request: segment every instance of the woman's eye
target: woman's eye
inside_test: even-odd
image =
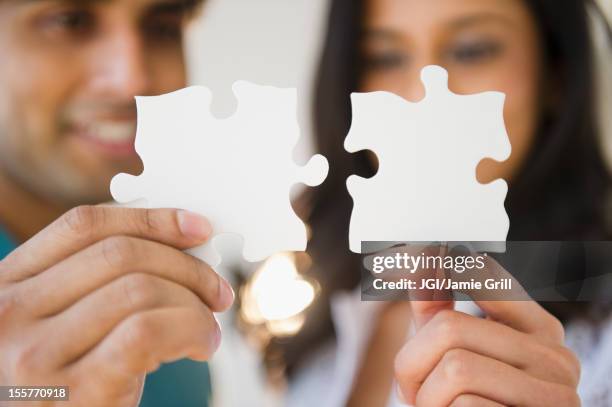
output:
[[[460,45],[451,50],[450,53],[451,58],[459,62],[471,63],[478,62],[494,57],[500,52],[501,46],[496,43],[476,43],[472,44]]]
[[[450,58],[461,63],[475,63],[482,62],[494,57],[500,53],[502,47],[497,43],[476,43],[472,44],[460,45],[452,49],[449,53]]]
[[[377,70],[393,69],[401,67],[406,61],[406,56],[400,53],[392,52],[386,52],[384,53],[378,53],[366,54],[363,58],[363,65],[366,69]]]

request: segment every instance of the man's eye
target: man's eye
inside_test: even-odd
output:
[[[42,24],[45,29],[56,30],[63,30],[69,32],[84,33],[92,29],[94,25],[94,19],[91,13],[86,10],[65,10],[67,11],[56,12],[43,18]]]
[[[400,53],[392,52],[387,52],[383,53],[377,53],[367,54],[362,57],[363,65],[365,69],[378,70],[385,70],[398,68],[402,66],[406,61],[406,56]]]
[[[183,18],[161,18],[159,19],[154,19],[146,23],[145,28],[146,33],[152,40],[163,41],[173,41],[182,39],[183,27]]]
[[[501,46],[496,43],[489,42],[485,43],[479,43],[460,45],[452,49],[449,53],[450,58],[457,62],[466,63],[476,63],[485,61],[498,55],[501,50]]]

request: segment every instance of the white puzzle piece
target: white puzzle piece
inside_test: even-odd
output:
[[[305,226],[292,209],[289,196],[291,187],[298,182],[313,186],[319,185],[327,177],[328,163],[322,155],[314,155],[303,168],[293,162],[292,153],[300,135],[297,119],[297,91],[293,89],[282,89],[239,81],[232,86],[239,103],[237,111],[232,117],[222,120],[216,119],[209,111],[212,95],[208,88],[197,86],[186,88],[166,95],[136,98],[138,114],[136,149],[144,164],[144,172],[138,176],[119,174],[111,180],[111,194],[118,203],[128,203],[144,197],[149,208],[167,207],[186,209],[206,216],[212,224],[214,236],[227,233],[237,233],[243,237],[243,257],[249,261],[258,261],[280,251],[301,251],[306,249],[307,235]],[[214,266],[219,264],[220,258],[210,242],[189,252]]]
[[[488,92],[472,95],[457,95],[448,90],[448,72],[440,66],[427,66],[420,73],[427,94],[422,101],[414,104],[390,92],[355,93],[351,95],[353,115],[352,125],[344,145],[347,151],[371,150],[378,156],[379,170],[372,178],[367,179],[353,175],[347,179],[347,188],[354,202],[350,224],[349,241],[351,251],[361,253],[361,241],[506,241],[509,225],[509,219],[504,207],[508,184],[501,178],[485,185],[476,181],[476,167],[483,158],[489,157],[502,162],[509,157],[511,150],[503,119],[504,93]]]

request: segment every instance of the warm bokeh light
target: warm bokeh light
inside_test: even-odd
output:
[[[242,316],[247,323],[255,325],[264,324],[270,333],[275,336],[283,336],[295,334],[302,326],[304,322],[304,317],[302,313],[313,301],[315,297],[315,287],[308,281],[302,278],[297,269],[294,255],[290,253],[280,253],[269,258],[255,273],[252,278],[242,291]]]

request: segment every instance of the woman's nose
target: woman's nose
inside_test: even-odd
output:
[[[427,93],[421,77],[421,72],[426,66],[433,65],[437,65],[437,61],[430,59],[423,59],[412,64],[409,70],[405,73],[400,90],[400,96],[411,102],[417,102],[423,99]]]

